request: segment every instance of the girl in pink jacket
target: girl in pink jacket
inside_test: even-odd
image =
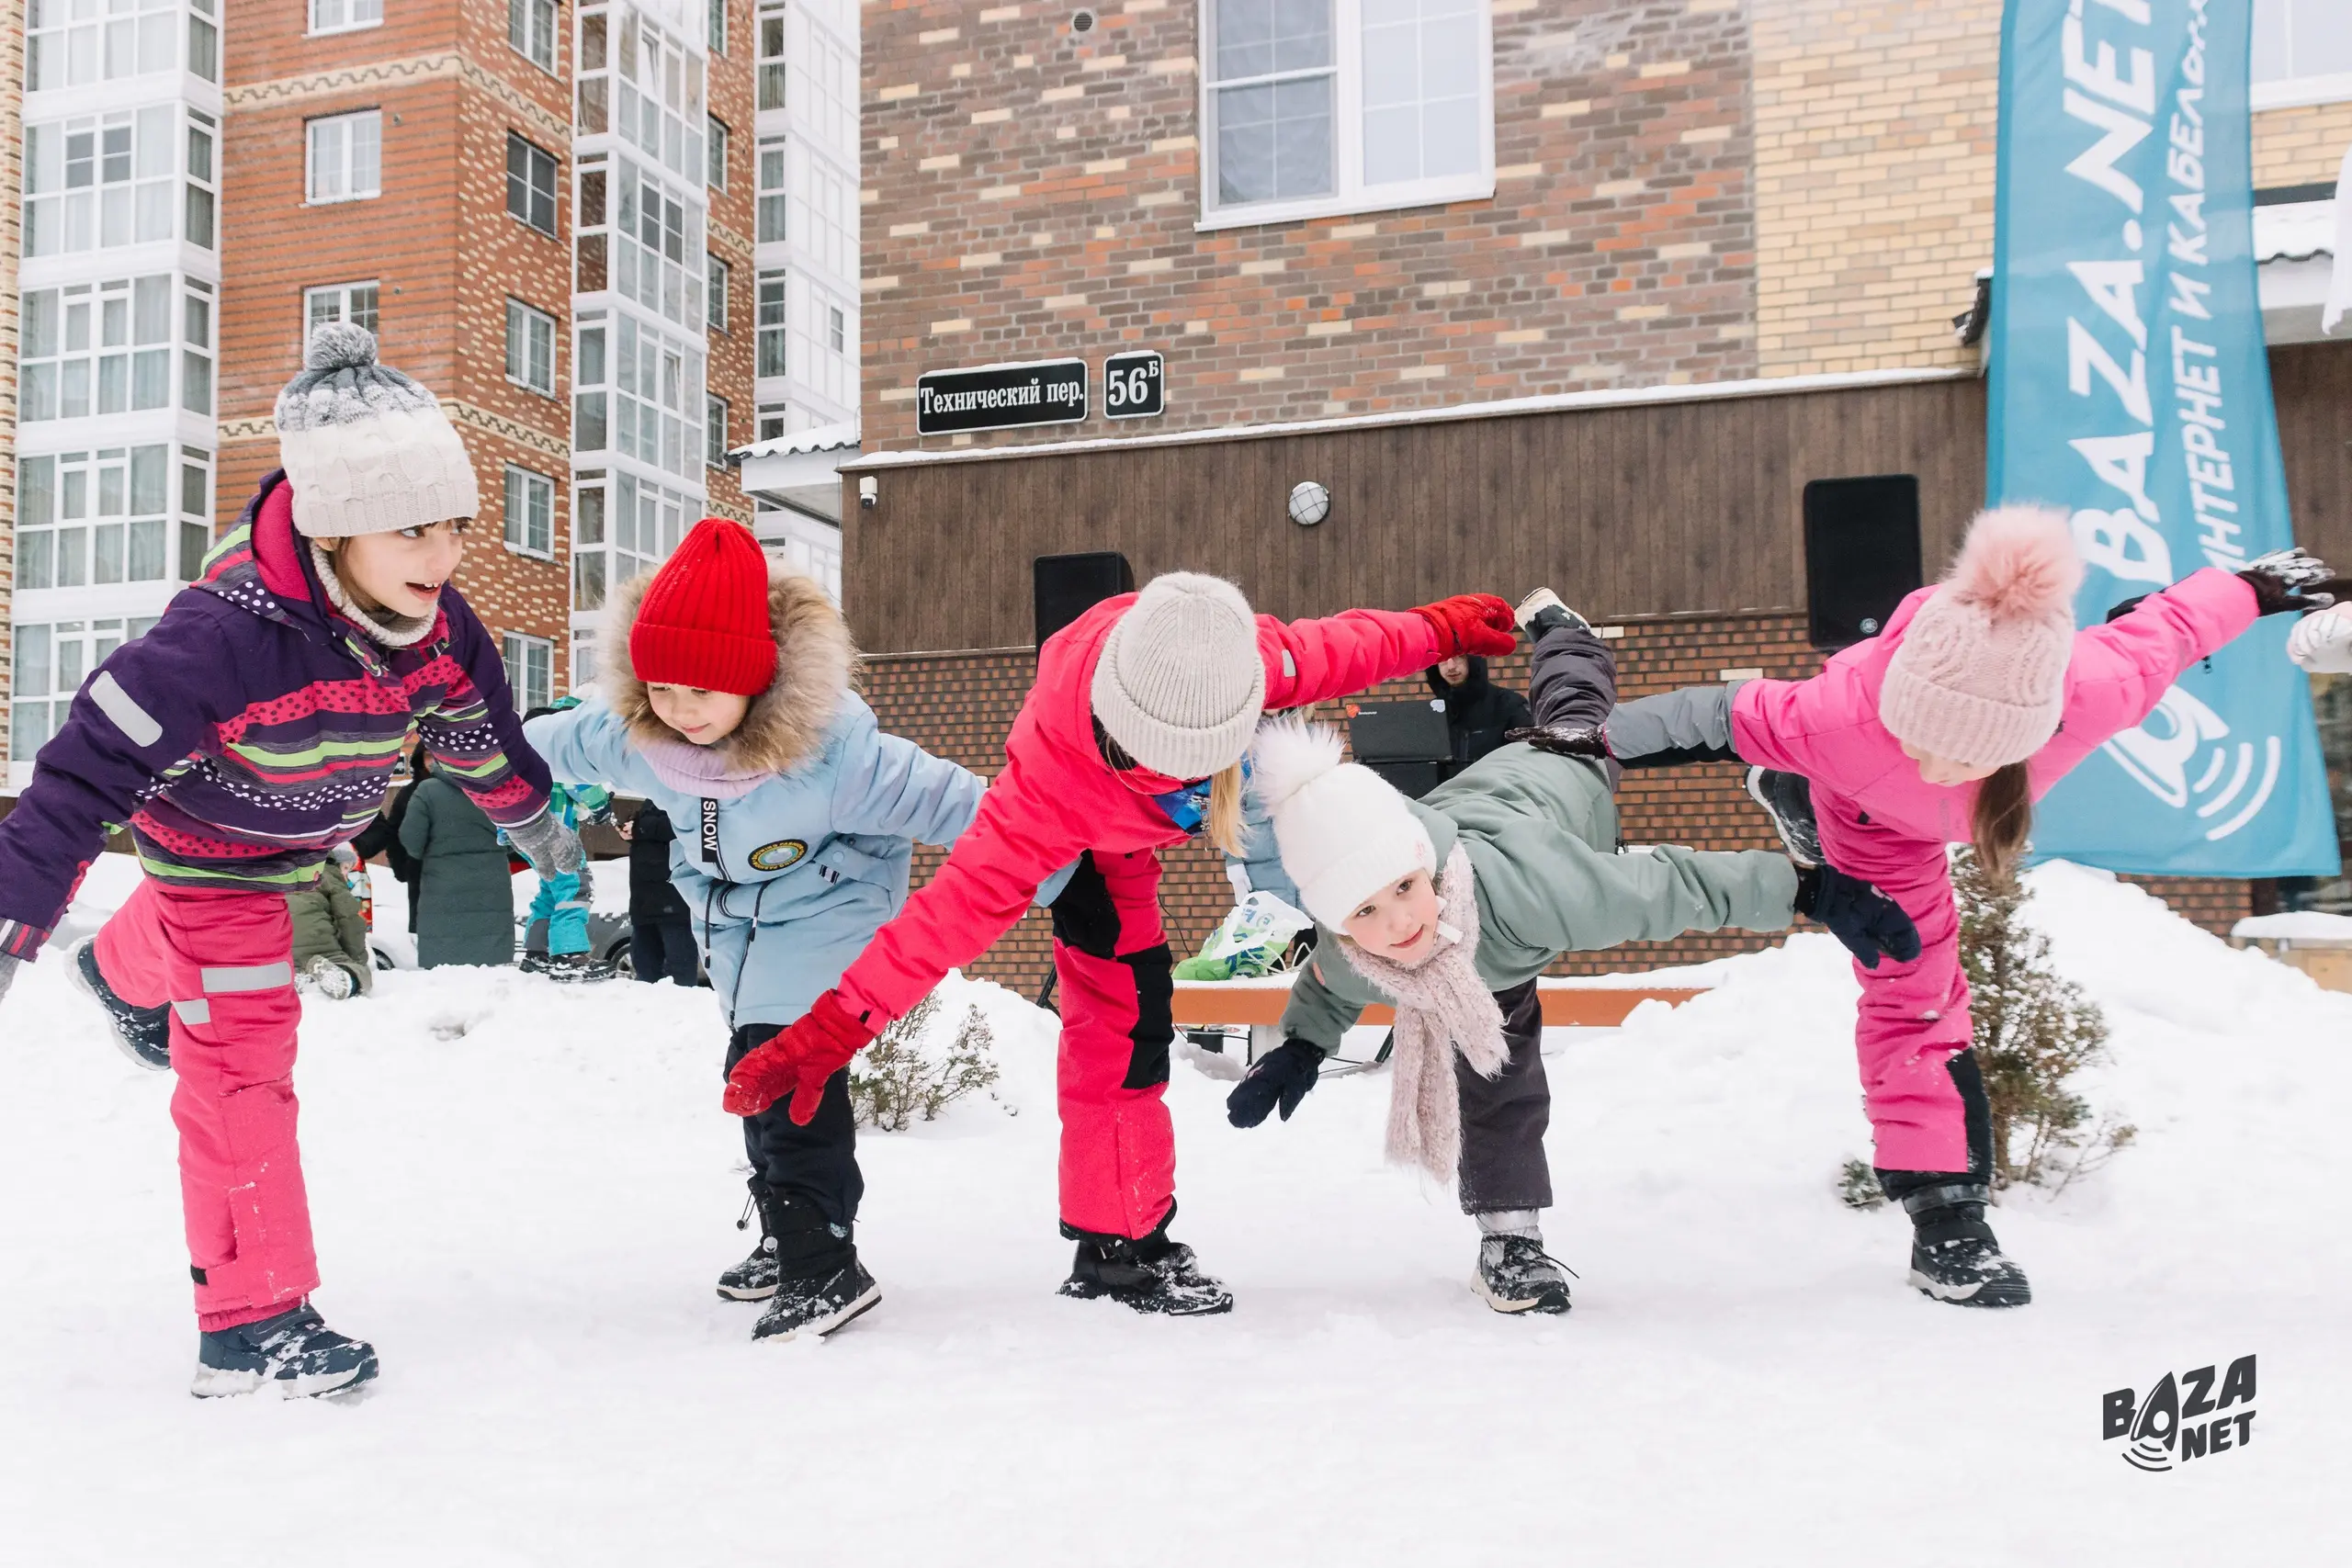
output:
[[[1815,678],[1694,688],[1621,705],[1608,725],[1611,751],[1629,767],[1735,757],[1755,765],[1748,784],[1799,861],[1825,861],[1892,896],[1916,922],[1923,949],[1917,960],[1861,968],[1857,1049],[1879,1180],[1916,1223],[1909,1283],[1934,1299],[1978,1306],[2018,1306],[2031,1299],[2025,1273],[2003,1254],[1985,1218],[1991,1164],[1990,1111],[1971,1045],[1970,992],[1962,976],[1946,846],[1970,841],[1990,874],[2006,880],[2025,851],[2034,801],[2108,739],[2142,722],[2183,670],[2233,639],[2260,615],[2326,604],[2299,591],[2327,577],[2324,566],[2296,550],[2262,558],[2236,575],[2208,568],[2125,607],[2104,626],[2075,631],[2071,608],[2083,574],[2062,512],[2007,506],[1978,516],[1946,581],[1906,597],[1880,635],[1837,654]]]
[[[741,1059],[730,1075],[726,1109],[750,1116],[786,1098],[796,1122],[814,1116],[825,1080],[932,989],[950,968],[976,958],[1020,919],[1042,884],[1075,865],[1051,907],[1061,1027],[1058,1072],[1061,1232],[1079,1246],[1064,1295],[1118,1300],[1140,1312],[1193,1314],[1228,1311],[1232,1298],[1167,1231],[1174,1213],[1172,1124],[1162,1102],[1170,1063],[1172,959],[1157,905],[1161,850],[1200,833],[1226,850],[1239,845],[1243,759],[1263,710],[1309,705],[1419,671],[1451,654],[1499,655],[1514,646],[1511,608],[1492,595],[1460,596],[1408,613],[1354,610],[1331,618],[1287,623],[1253,613],[1236,586],[1213,577],[1178,571],[1097,605],[1040,648],[1037,677],[1006,742],[1005,761],[944,863],[802,1018]]]

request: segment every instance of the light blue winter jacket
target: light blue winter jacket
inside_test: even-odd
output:
[[[603,700],[528,721],[524,731],[557,777],[603,784],[650,798],[676,824],[670,878],[689,905],[698,942],[730,1029],[751,1024],[785,1025],[801,1017],[903,904],[909,890],[911,842],[951,845],[976,815],[986,781],[899,737],[881,732],[869,707],[855,694],[843,692],[817,752],[733,798],[715,799],[666,781],[633,743],[624,719]]]

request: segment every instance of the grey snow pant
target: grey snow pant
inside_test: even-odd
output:
[[[1549,1123],[1550,1095],[1541,1052],[1542,1019],[1536,979],[1493,994],[1503,1013],[1509,1056],[1502,1072],[1493,1080],[1479,1077],[1457,1054],[1455,1066],[1461,1110],[1462,1141],[1458,1175],[1460,1203],[1465,1214],[1544,1209],[1554,1201],[1544,1140]]]

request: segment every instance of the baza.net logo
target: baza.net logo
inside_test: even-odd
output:
[[[2141,1398],[2129,1387],[2109,1392],[2102,1397],[2102,1439],[2128,1439],[2123,1460],[2142,1471],[2161,1472],[2250,1444],[2256,1387],[2256,1357],[2249,1354],[2232,1361],[2217,1382],[2215,1366],[2207,1365],[2177,1375],[2168,1372]]]

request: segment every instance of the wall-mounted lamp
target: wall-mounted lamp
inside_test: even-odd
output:
[[[859,506],[863,509],[873,509],[878,504],[878,480],[876,476],[866,475],[860,478],[858,483]]]
[[[1290,491],[1287,505],[1288,514],[1292,521],[1303,526],[1314,526],[1326,519],[1329,512],[1330,499],[1326,486],[1315,481],[1301,481]]]

